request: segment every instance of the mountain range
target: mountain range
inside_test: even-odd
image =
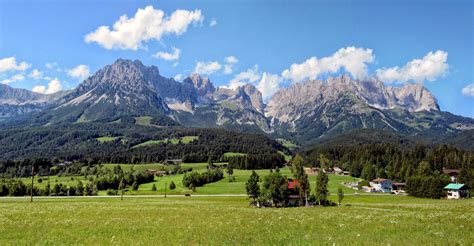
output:
[[[157,66],[145,66],[139,61],[119,59],[112,64],[105,66],[74,89],[46,95],[22,89],[15,89],[5,85],[0,85],[0,119],[4,126],[10,126],[12,121],[21,119],[23,125],[33,125],[37,126],[64,123],[95,122],[115,122],[135,120],[139,117],[150,116],[152,125],[161,126],[175,124],[190,127],[214,128],[219,127],[245,131],[262,132],[276,138],[284,138],[300,145],[309,145],[317,143],[326,138],[362,128],[372,128],[427,139],[454,136],[466,130],[474,129],[474,119],[454,115],[448,112],[441,112],[436,99],[422,84],[406,84],[402,86],[387,86],[381,81],[374,78],[363,80],[354,80],[347,74],[325,80],[310,80],[300,83],[296,83],[275,93],[266,104],[263,100],[261,92],[253,85],[249,84],[233,89],[222,87],[215,87],[209,79],[196,74],[191,75],[180,82],[162,76]]]

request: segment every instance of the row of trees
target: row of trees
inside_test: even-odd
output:
[[[120,166],[115,166],[113,170],[106,168],[93,168],[95,175],[87,177],[87,175],[84,176],[88,181],[85,185],[79,180],[76,186],[66,186],[61,183],[57,183],[52,186],[50,185],[49,180],[44,189],[40,189],[34,186],[33,194],[37,196],[69,196],[96,195],[98,190],[118,190],[129,186],[133,189],[136,190],[140,184],[153,182],[155,176],[144,171],[140,172],[132,170],[130,171],[123,171]],[[0,196],[22,196],[31,194],[31,186],[23,184],[22,180],[8,179],[7,180],[0,182]],[[43,178],[38,178],[38,182],[43,182]]]
[[[411,195],[417,197],[438,199],[445,196],[445,191],[442,189],[451,181],[448,177],[444,175],[434,175],[428,176],[416,175],[416,176],[408,178],[406,187],[406,191]]]
[[[215,168],[217,169],[209,169],[205,172],[201,173],[195,172],[193,172],[189,174],[185,174],[182,181],[183,185],[188,188],[194,191],[196,187],[199,187],[205,185],[205,184],[215,182],[220,180],[224,178],[224,174],[222,170],[219,168]]]
[[[83,124],[75,124],[9,129],[0,129],[0,151],[4,160],[40,159],[44,156],[60,159],[66,161],[93,159],[103,163],[145,163],[160,162],[166,159],[183,158],[188,162],[199,162],[206,161],[209,156],[214,160],[218,160],[225,152],[237,152],[255,154],[275,153],[279,150],[284,150],[283,146],[276,141],[270,139],[262,134],[242,133],[221,129],[209,129],[172,127],[160,128],[126,124],[113,124],[85,123]],[[135,148],[139,144],[151,140],[179,138],[184,136],[198,136],[198,139],[188,144],[180,144],[164,143]],[[113,141],[102,143],[96,139],[105,136],[116,137]],[[11,167],[11,163],[3,166]]]
[[[33,187],[33,195],[36,196],[90,196],[97,195],[98,191],[97,187],[94,183],[90,182],[84,185],[81,181],[78,181],[76,186],[67,186],[61,183],[56,183],[53,187],[49,183],[42,189],[37,187]],[[20,180],[11,180],[4,182],[0,183],[0,196],[22,196],[31,195],[31,186],[25,184]]]
[[[260,187],[261,178],[254,170],[246,183],[247,195],[253,200],[253,204],[257,203],[262,205],[277,206],[284,206],[288,205],[288,199],[291,191],[288,188],[288,178],[284,176],[277,169],[273,171],[263,179],[263,183]],[[310,195],[311,189],[308,176],[304,170],[303,159],[300,155],[296,155],[292,162],[292,170],[293,174],[298,181],[295,188],[299,195],[301,201],[307,206],[311,203],[317,205],[327,206],[330,205],[334,205],[334,203],[328,199],[329,192],[327,187],[329,179],[327,175],[323,172],[319,172],[316,180],[315,193]],[[341,189],[338,192],[339,204],[344,196],[344,195]]]
[[[352,177],[359,177],[367,180],[371,180],[376,177],[387,178],[400,182],[407,182],[409,178],[418,175],[421,170],[431,174],[442,173],[443,168],[461,169],[470,170],[474,170],[474,154],[470,152],[444,145],[434,146],[427,146],[419,144],[412,148],[394,144],[366,144],[355,146],[322,146],[303,152],[305,165],[307,166],[320,167],[324,165],[321,160],[321,155],[323,155],[327,161],[326,167],[331,167],[338,166],[345,170],[349,170]]]
[[[248,170],[261,169],[273,169],[277,167],[282,167],[285,162],[284,156],[278,153],[270,153],[266,154],[251,154],[240,156],[231,157],[228,159],[229,165],[237,169],[244,169]]]

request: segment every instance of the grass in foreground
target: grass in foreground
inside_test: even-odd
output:
[[[247,198],[229,197],[128,198],[122,201],[117,198],[51,199],[53,198],[39,199],[30,204],[26,198],[0,199],[0,245],[45,244],[118,244],[126,245],[147,244],[211,244],[268,245],[308,244],[393,245],[449,245],[460,244],[469,245],[474,242],[473,225],[474,199],[454,201],[419,199],[408,197],[351,196],[344,199],[345,204],[350,202],[352,206],[300,208],[260,208],[249,207]]]

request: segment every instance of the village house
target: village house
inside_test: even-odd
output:
[[[153,175],[158,176],[163,176],[167,174],[167,171],[161,170],[147,169],[146,172]]]
[[[451,183],[444,187],[445,190],[447,190],[447,199],[454,199],[469,198],[470,196],[469,192],[469,188],[467,185],[463,184],[461,184]]]
[[[392,187],[392,191],[399,192],[405,192],[406,190],[406,183],[394,182],[393,181]]]
[[[291,180],[293,179],[289,179],[288,182],[287,189],[288,187],[288,204],[291,206],[301,206],[304,204],[301,198],[300,197],[299,192],[297,187],[299,184],[299,180],[297,179]]]
[[[393,183],[392,180],[388,179],[377,178],[377,179],[372,180],[372,182],[370,182],[370,186],[374,188],[378,192],[386,192],[390,193],[392,190]]]
[[[451,182],[456,183],[457,181],[457,177],[460,172],[460,170],[456,169],[449,169],[443,168],[443,173],[449,176],[451,180]]]

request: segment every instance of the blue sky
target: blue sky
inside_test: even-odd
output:
[[[86,76],[119,58],[140,59],[144,64],[158,66],[162,75],[179,79],[195,71],[204,73],[217,85],[233,87],[245,83],[253,83],[259,87],[267,98],[278,89],[305,79],[321,78],[346,72],[361,78],[377,76],[391,85],[398,86],[404,83],[423,83],[437,98],[442,110],[474,118],[474,51],[473,47],[474,13],[472,1],[234,1],[123,1],[119,0],[77,1],[12,1],[0,0],[0,81],[14,87],[31,89],[39,92],[48,93],[61,89],[73,88]],[[136,31],[132,35],[127,27],[114,29],[114,23],[119,22],[122,15],[127,15],[127,25]],[[107,31],[99,31],[99,26],[109,26]],[[143,18],[135,16],[140,8]],[[158,52],[168,53],[159,57]],[[174,13],[178,19],[170,18]],[[148,31],[137,32],[141,28]]]

